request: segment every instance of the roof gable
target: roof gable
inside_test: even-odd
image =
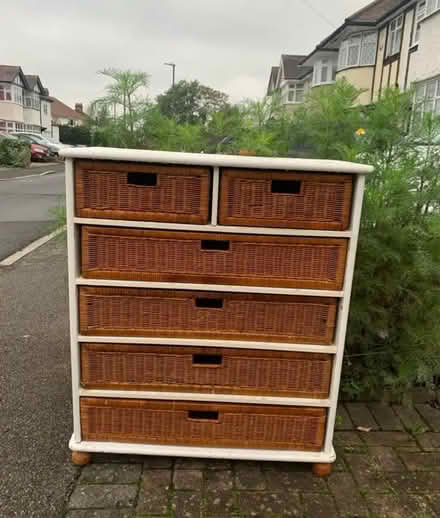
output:
[[[34,90],[35,86],[38,86],[38,88],[41,94],[46,95],[44,92],[48,89],[44,88],[38,75],[25,75],[26,79],[28,83],[29,89]]]
[[[85,113],[81,113],[76,111],[56,98],[52,98],[53,100],[51,109],[52,119],[56,120],[57,119],[82,120],[84,121],[88,119],[88,117]]]
[[[282,68],[283,72],[283,78],[287,80],[292,79],[301,79],[311,71],[310,67],[304,67],[300,65],[302,61],[307,57],[303,55],[289,55],[283,54],[281,57]]]
[[[374,1],[347,18],[345,21],[363,23],[370,23],[374,24],[377,23],[389,15],[400,7],[408,3],[413,0],[374,0]]]
[[[0,82],[14,82],[15,79],[19,74],[25,88],[28,88],[28,85],[26,77],[23,72],[20,66],[0,65]]]

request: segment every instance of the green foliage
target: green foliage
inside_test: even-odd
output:
[[[300,105],[296,111],[291,130],[291,139],[290,144],[293,150],[304,151],[311,157],[323,157],[331,159],[341,159],[348,149],[354,148],[355,142],[355,131],[362,126],[363,112],[355,103],[362,91],[357,89],[345,80],[341,80],[332,85],[326,86],[314,89],[306,98],[304,104]]]
[[[0,166],[23,167],[28,167],[31,160],[31,151],[30,146],[28,143],[18,139],[6,138],[0,138]]]
[[[85,126],[64,126],[59,126],[60,136],[60,141],[65,144],[90,146],[91,142],[91,136],[90,129]]]
[[[222,110],[227,106],[228,96],[221,92],[200,84],[199,82],[195,80],[190,82],[183,80],[172,87],[166,92],[157,97],[157,102],[160,112],[167,118],[173,119],[179,124],[186,124],[205,123],[213,114]]]

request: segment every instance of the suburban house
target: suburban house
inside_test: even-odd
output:
[[[52,137],[59,141],[59,126],[80,126],[86,123],[88,117],[84,112],[82,103],[75,103],[75,109],[73,109],[56,98],[53,98],[52,111]]]
[[[322,88],[343,77],[357,87],[365,91],[359,99],[360,104],[372,104],[386,87],[397,87],[404,91],[413,86],[416,90],[417,108],[423,112],[432,112],[440,114],[440,0],[376,0],[346,19],[344,23],[320,43],[316,47],[309,55],[302,57],[298,56],[282,55],[279,67],[272,67],[267,92],[270,97],[275,91],[279,91],[286,106],[302,104],[305,93],[315,88]],[[289,63],[296,63],[291,69]]]
[[[20,132],[45,133],[50,135],[51,129],[51,107],[52,101],[49,95],[49,91],[43,85],[38,75],[25,75],[20,66],[0,65],[0,131],[11,133],[12,132]]]

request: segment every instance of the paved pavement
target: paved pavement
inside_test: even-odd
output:
[[[52,230],[53,224],[50,220],[54,217],[49,213],[50,209],[64,204],[64,164],[58,164],[47,169],[56,170],[56,174],[49,174],[45,176],[39,176],[46,169],[40,167],[16,171],[15,174],[22,174],[18,179],[8,179],[0,181],[0,260],[21,249],[31,242]],[[29,174],[37,174],[38,176],[24,177],[24,173]],[[3,172],[0,172],[0,178],[3,178]]]
[[[72,429],[67,309],[67,281],[65,240],[53,240],[11,267],[0,269],[0,518],[198,518],[279,518],[284,517],[321,518],[363,517],[368,518],[432,518],[440,516],[440,411],[423,402],[412,408],[359,403],[340,404],[335,442],[338,459],[329,478],[321,479],[312,476],[309,465],[295,464],[109,455],[95,454],[89,467],[80,468],[71,466],[68,444]]]
[[[64,169],[64,164],[61,162],[34,162],[27,168],[20,168],[4,167],[0,168],[0,180],[8,179],[32,175],[42,175],[47,171],[60,170],[60,171]]]

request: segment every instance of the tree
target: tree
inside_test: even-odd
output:
[[[106,92],[105,96],[94,101],[91,106],[90,110],[91,114],[97,117],[95,125],[102,128],[102,120],[107,121],[109,116],[113,118],[113,130],[120,132],[119,139],[122,145],[136,147],[135,131],[140,119],[140,114],[144,107],[148,102],[145,91],[149,84],[149,77],[147,73],[140,71],[122,70],[114,68],[110,68],[99,71],[100,74],[112,80],[105,88]],[[106,123],[105,127],[110,126]],[[119,115],[122,110],[122,116]]]
[[[160,112],[165,116],[173,119],[179,124],[186,124],[205,123],[213,114],[220,111],[226,107],[228,103],[228,95],[201,84],[195,80],[190,82],[182,80],[163,94],[157,96],[157,102]]]

